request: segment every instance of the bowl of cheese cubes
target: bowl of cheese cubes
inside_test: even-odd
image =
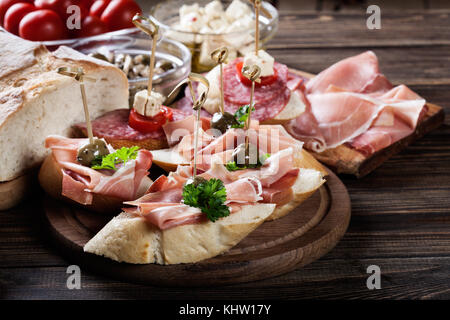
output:
[[[165,37],[183,43],[191,50],[192,58],[192,71],[198,73],[210,71],[215,65],[210,53],[219,47],[226,46],[229,51],[228,59],[230,60],[254,50],[255,34],[255,15],[253,6],[250,1],[242,0],[223,1],[215,0],[168,0],[157,5],[152,9],[150,18],[159,26]],[[275,35],[278,28],[278,11],[269,3],[262,0],[259,21],[260,44],[261,48]]]

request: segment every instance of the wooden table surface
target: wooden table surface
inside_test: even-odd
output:
[[[70,262],[62,258],[49,239],[42,225],[40,206],[42,194],[36,190],[35,196],[19,207],[0,214],[0,298],[26,299],[62,299],[66,298],[87,299],[120,298],[171,299],[249,299],[272,298],[291,299],[314,298],[392,298],[409,299],[450,298],[450,53],[450,9],[382,11],[382,30],[370,30],[366,28],[366,14],[362,10],[333,12],[297,11],[281,11],[279,33],[270,45],[270,52],[277,60],[294,68],[316,73],[338,60],[371,49],[378,55],[382,71],[394,82],[408,85],[429,101],[444,107],[447,115],[445,124],[395,156],[371,174],[360,180],[349,177],[341,177],[349,191],[352,202],[352,219],[347,233],[334,250],[316,262],[288,274],[267,280],[237,285],[188,289],[176,288],[160,288],[119,282],[82,270],[81,290],[69,290],[66,286],[67,277],[66,270]],[[378,265],[381,270],[381,290],[368,290],[366,285],[368,265]]]

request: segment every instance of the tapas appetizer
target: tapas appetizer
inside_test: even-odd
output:
[[[164,264],[192,263],[213,257],[226,251],[235,245],[266,220],[279,218],[290,212],[324,183],[323,174],[320,170],[298,168],[298,160],[302,144],[287,136],[280,137],[275,127],[271,131],[253,130],[251,125],[252,107],[248,112],[243,129],[236,130],[232,128],[204,148],[201,147],[202,133],[201,107],[207,99],[209,84],[205,77],[192,73],[186,81],[192,93],[194,116],[194,127],[192,148],[193,162],[190,166],[178,166],[176,172],[172,172],[167,176],[161,176],[154,182],[145,195],[134,201],[125,202],[128,207],[118,216],[114,218],[84,246],[84,251],[107,257],[116,261],[138,264],[154,263]],[[252,65],[244,69],[244,73],[252,83],[250,106],[254,105],[253,100],[254,83],[259,79],[260,70],[258,66]],[[197,98],[192,84],[195,80],[201,82],[205,88]],[[229,150],[227,141],[236,142],[242,140],[241,144]]]
[[[77,82],[52,71],[63,66],[82,67],[93,80],[86,93],[91,105],[91,116],[96,117],[113,109],[128,106],[128,82],[126,76],[117,68],[107,63],[86,56],[74,50],[63,46],[51,53],[40,44],[27,41],[0,31],[0,81],[2,89],[0,95],[0,146],[5,150],[0,157],[2,164],[0,168],[0,209],[10,208],[21,200],[30,184],[27,178],[32,170],[38,167],[47,155],[47,151],[44,147],[44,140],[48,135],[53,134],[68,136],[71,132],[71,126],[84,118]]]
[[[51,153],[46,159],[41,167],[39,174],[39,180],[42,187],[48,194],[56,198],[67,200],[83,205],[92,210],[107,213],[115,213],[122,205],[123,201],[136,199],[145,193],[150,186],[152,182],[148,177],[148,171],[151,167],[152,159],[151,153],[146,150],[141,150],[136,146],[129,148],[123,147],[116,151],[102,139],[94,138],[90,120],[84,83],[84,71],[80,68],[73,70],[64,67],[58,69],[58,73],[75,78],[80,84],[80,89],[89,139],[73,139],[55,135],[47,137],[45,141],[45,147],[50,149]]]
[[[153,90],[153,78],[155,71],[155,62],[157,42],[160,36],[159,27],[149,19],[139,15],[133,16],[133,23],[140,29],[152,38],[152,44],[151,53],[149,61],[149,71],[147,89],[141,90],[135,93],[133,105],[132,109],[118,109],[107,113],[92,121],[93,132],[95,136],[103,138],[115,148],[138,146],[144,149],[151,150],[164,148],[168,146],[162,127],[162,126],[168,122],[180,120],[186,117],[185,113],[163,105],[163,102],[167,99],[161,94]],[[87,135],[86,123],[78,123],[74,127],[81,136],[86,137]],[[149,25],[141,23],[145,20]]]

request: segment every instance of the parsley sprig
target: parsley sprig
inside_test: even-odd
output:
[[[184,204],[201,209],[201,210],[207,217],[210,221],[214,222],[218,220],[219,218],[228,216],[230,213],[229,207],[224,204],[227,196],[225,187],[222,180],[213,178],[197,185],[193,183],[184,185],[182,195]]]
[[[246,122],[248,118],[250,109],[250,105],[244,105],[237,110],[234,115],[238,123],[239,124],[234,124],[233,123],[232,128],[244,128]],[[254,109],[256,108],[252,107],[252,111],[256,110]]]
[[[113,170],[117,170],[116,165],[121,164],[125,165],[128,161],[136,159],[139,148],[138,146],[134,146],[130,148],[124,147],[117,150],[113,153],[103,156],[96,157],[91,164],[91,168],[97,170],[104,169]]]

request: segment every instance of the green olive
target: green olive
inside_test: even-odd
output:
[[[239,124],[236,119],[235,116],[227,112],[223,113],[218,112],[213,115],[211,122],[211,128],[216,129],[224,133],[230,128],[234,125],[238,125]]]
[[[256,167],[260,164],[259,157],[259,151],[256,145],[252,144],[249,144],[249,147],[248,154],[246,153],[245,144],[241,144],[237,147],[236,147],[232,154],[232,156],[237,166],[242,168],[243,167]]]
[[[104,140],[96,139],[93,140],[95,141],[91,144],[89,143],[83,146],[78,150],[77,161],[81,164],[85,166],[91,166],[92,161],[98,157],[101,157],[109,154],[109,150]]]

